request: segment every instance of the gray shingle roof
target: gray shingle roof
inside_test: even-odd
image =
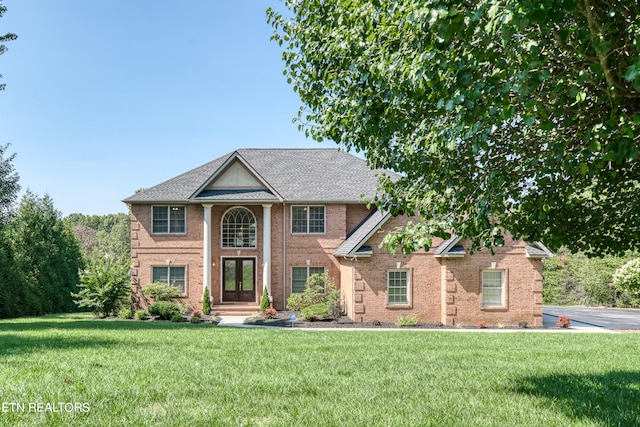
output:
[[[442,242],[434,251],[434,257],[461,257],[465,255],[465,251],[463,246],[458,244],[462,238],[457,236],[453,235],[449,239]]]
[[[526,255],[529,258],[547,258],[553,256],[553,253],[540,242],[537,242],[533,244],[529,244],[525,245]]]
[[[370,255],[372,251],[370,247],[363,246],[372,235],[390,218],[390,214],[376,210],[373,212],[359,225],[355,229],[339,247],[333,252],[334,256]]]
[[[362,193],[367,198],[373,198],[378,187],[377,174],[384,173],[395,178],[399,176],[391,171],[371,170],[365,160],[348,153],[334,149],[240,149],[157,185],[139,192],[123,200],[125,203],[196,202],[207,200],[274,200],[282,199],[291,202],[338,202],[355,203],[360,202]],[[221,194],[206,193],[196,194],[213,176],[221,173],[221,167],[230,163],[235,158],[246,163],[264,184],[267,190],[261,192],[237,192],[231,195],[233,198],[223,199]]]

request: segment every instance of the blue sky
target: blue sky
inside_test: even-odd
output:
[[[7,87],[0,95],[0,144],[11,143],[9,153],[18,153],[14,162],[22,187],[40,195],[49,194],[64,216],[75,212],[100,215],[127,211],[121,200],[140,188],[149,187],[239,148],[282,147],[330,148],[336,145],[329,142],[320,144],[304,137],[292,122],[301,103],[282,73],[284,67],[279,46],[269,40],[273,29],[267,24],[265,10],[270,6],[283,10],[280,0],[249,0],[227,1],[186,0],[178,2],[163,0],[3,0],[8,12],[0,20],[0,33],[13,32],[20,38],[7,44],[8,51],[0,57],[0,72]]]

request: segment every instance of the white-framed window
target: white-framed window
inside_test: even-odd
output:
[[[325,234],[325,206],[292,206],[291,212],[292,230],[293,234]]]
[[[152,234],[184,234],[186,231],[186,210],[185,206],[152,206]]]
[[[186,295],[186,266],[175,266],[171,265],[169,266],[152,266],[152,282],[166,283],[170,285],[178,288],[181,290],[183,295]]]
[[[387,285],[388,305],[399,304],[409,304],[409,274],[408,270],[389,270],[387,276]]]
[[[222,232],[221,240],[223,248],[256,248],[256,219],[252,212],[248,209],[243,207],[235,207],[228,210],[224,215],[222,221],[221,234]]]
[[[500,307],[504,306],[504,270],[482,270],[482,303],[483,307]]]
[[[307,278],[314,274],[318,274],[324,276],[325,272],[325,267],[314,267],[310,266],[298,267],[294,266],[292,269],[292,293],[302,293],[305,291]],[[323,284],[323,293],[326,292],[326,288]]]

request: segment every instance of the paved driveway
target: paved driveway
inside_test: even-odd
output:
[[[578,307],[544,306],[543,311],[544,327],[554,327],[558,316],[563,315],[568,316],[572,321],[572,326],[587,326],[598,327],[611,330],[640,330],[640,310],[634,309],[600,308]]]

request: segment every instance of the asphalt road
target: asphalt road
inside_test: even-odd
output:
[[[585,325],[604,328],[611,330],[640,330],[640,309],[597,308],[587,307],[549,306],[543,306],[543,313],[545,318],[555,323],[558,316],[562,315],[567,316],[572,320],[572,326],[575,321]],[[551,322],[545,322],[545,326],[553,326],[546,324]]]

